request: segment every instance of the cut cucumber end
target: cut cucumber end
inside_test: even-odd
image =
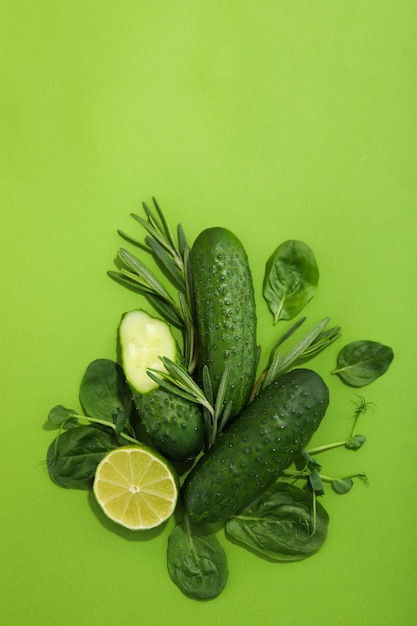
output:
[[[159,357],[164,356],[175,362],[177,353],[177,344],[169,326],[163,321],[150,315],[142,310],[133,310],[123,315],[119,328],[119,339],[122,363],[123,369],[128,382],[139,394],[145,394],[159,386],[147,373],[147,369],[156,369],[162,371],[166,371]]]

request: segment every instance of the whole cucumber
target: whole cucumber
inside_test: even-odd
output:
[[[225,404],[232,400],[231,417],[237,415],[246,404],[255,381],[257,363],[256,318],[255,298],[252,277],[246,252],[241,242],[229,229],[214,227],[202,231],[195,240],[190,253],[190,264],[194,296],[196,325],[198,341],[198,371],[201,382],[203,367],[207,366],[210,373],[214,394],[216,395],[226,364],[230,364],[228,383],[225,399]]]
[[[298,452],[302,450],[318,427],[328,407],[329,395],[327,386],[318,374],[308,369],[297,369],[282,375],[262,391],[232,423],[205,455],[201,457],[184,481],[182,496],[185,511],[195,523],[224,521],[254,499],[288,467]]]

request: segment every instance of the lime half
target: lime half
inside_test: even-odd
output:
[[[93,488],[96,499],[106,515],[115,522],[127,528],[134,530],[154,528],[168,519],[174,512],[178,497],[178,479],[174,471],[166,460],[150,448],[142,445],[130,445],[116,448],[108,453],[100,462],[96,470]]]

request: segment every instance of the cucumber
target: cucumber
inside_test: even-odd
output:
[[[195,309],[195,319],[197,334],[198,350],[197,376],[201,384],[203,367],[207,365],[210,375],[215,396],[227,362],[230,366],[227,389],[224,402],[232,401],[232,409],[230,417],[237,415],[246,404],[255,381],[257,364],[256,321],[255,298],[252,277],[246,252],[240,240],[229,230],[217,226],[201,231],[190,250],[190,263]]]
[[[151,442],[164,456],[176,461],[186,461],[194,458],[202,449],[205,436],[205,425],[202,411],[199,405],[163,390],[147,373],[148,369],[165,370],[158,356],[164,356],[176,362],[181,362],[182,357],[177,343],[167,323],[151,316],[142,310],[134,310],[123,315],[118,330],[118,339],[121,363],[126,379],[132,392],[134,401],[139,413],[139,417]]]
[[[182,490],[182,497],[185,511],[195,523],[211,523],[224,521],[254,499],[288,467],[296,454],[302,450],[318,427],[326,411],[329,401],[328,389],[321,377],[310,369],[296,369],[281,376],[262,391],[232,423],[205,455],[201,457],[186,478]]]

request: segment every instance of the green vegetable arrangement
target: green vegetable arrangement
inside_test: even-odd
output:
[[[121,238],[150,254],[157,271],[149,269],[136,255],[122,247],[118,253],[119,270],[107,272],[111,278],[139,293],[155,313],[151,315],[143,308],[123,313],[117,331],[118,348],[114,359],[96,359],[88,365],[82,377],[79,390],[80,411],[59,405],[52,408],[47,418],[58,430],[47,451],[46,459],[50,480],[63,488],[92,489],[98,464],[115,449],[127,445],[150,445],[177,473],[181,490],[175,523],[167,542],[167,567],[170,578],[187,597],[204,600],[217,597],[228,582],[227,555],[217,536],[223,530],[227,540],[275,562],[302,560],[316,553],[326,540],[329,517],[320,500],[328,483],[337,494],[346,494],[357,479],[367,480],[364,472],[338,477],[325,475],[317,458],[331,448],[360,449],[366,438],[357,431],[359,419],[372,405],[359,395],[353,415],[353,425],[346,439],[308,449],[309,442],[332,405],[327,385],[319,373],[305,365],[342,336],[339,326],[328,328],[329,318],[325,317],[300,338],[296,338],[306,318],[301,316],[277,338],[264,369],[259,372],[260,348],[257,343],[257,316],[250,264],[243,245],[234,233],[219,226],[202,231],[190,248],[181,224],[174,235],[156,199],[151,209],[143,203],[144,217],[132,215],[147,234],[142,242],[119,231]],[[264,298],[273,318],[273,326],[297,317],[315,294],[319,281],[319,270],[313,252],[305,242],[290,240],[280,244],[266,262],[263,289]],[[387,371],[394,357],[393,349],[375,341],[360,340],[347,344],[338,352],[336,365],[331,372],[352,389],[368,385]],[[288,350],[283,348],[291,339],[293,344]]]

